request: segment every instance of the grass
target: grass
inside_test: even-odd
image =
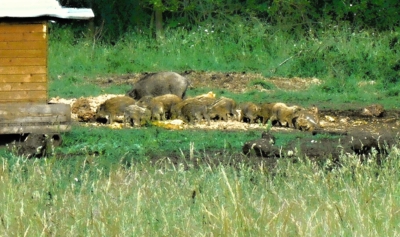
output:
[[[65,135],[64,144],[60,149],[58,154],[60,157],[71,156],[75,158],[84,158],[88,156],[96,156],[96,160],[105,160],[114,164],[125,158],[129,159],[134,158],[138,161],[145,161],[155,157],[181,156],[182,152],[188,155],[191,142],[196,144],[197,151],[206,151],[211,154],[214,151],[228,150],[231,152],[239,153],[243,145],[243,141],[259,138],[261,135],[257,132],[251,131],[246,133],[239,131],[228,131],[224,132],[212,130],[168,130],[153,126],[140,129],[127,129],[115,130],[104,127],[102,128],[97,128],[74,126],[72,130]]]
[[[240,154],[243,142],[261,137],[259,132],[183,131],[170,131],[154,127],[116,130],[75,126],[64,137],[64,145],[48,158],[27,160],[4,150],[0,152],[0,194],[2,198],[0,205],[0,235],[9,236],[254,236],[400,236],[400,195],[398,171],[400,167],[399,148],[393,146],[386,160],[379,166],[374,162],[361,163],[353,155],[342,155],[341,167],[332,166],[329,159],[324,163],[315,163],[307,159],[280,159],[272,170],[268,164],[269,160],[249,164],[246,159],[235,160]],[[96,95],[103,93],[124,93],[128,88],[124,85],[102,87],[96,84],[97,76],[143,72],[196,70],[236,72],[245,71],[261,73],[265,76],[300,77],[318,77],[324,84],[299,93],[276,90],[272,94],[258,91],[235,94],[221,89],[218,94],[234,98],[238,101],[281,101],[306,104],[318,101],[334,104],[363,102],[367,103],[380,102],[386,107],[395,108],[400,89],[397,85],[399,64],[397,52],[390,44],[398,36],[398,32],[351,31],[342,25],[303,36],[293,35],[249,19],[248,21],[218,29],[211,26],[201,26],[190,32],[182,30],[166,31],[166,41],[156,42],[144,35],[129,33],[114,45],[95,43],[86,39],[74,39],[69,29],[51,29],[49,53],[50,96],[73,97]],[[282,145],[305,134],[277,134],[277,144]],[[220,159],[228,161],[214,164],[194,162],[203,159]],[[272,86],[256,79],[250,86],[259,85],[267,90]],[[198,88],[188,93],[199,94],[208,92],[210,88]],[[362,88],[355,85],[369,81],[377,82]],[[164,162],[151,163],[156,158]]]
[[[105,166],[90,162],[88,159],[74,159],[74,161],[52,158],[40,160],[28,160],[18,157],[2,157],[0,192],[3,200],[0,205],[2,211],[0,231],[3,235],[19,236],[23,235],[90,236],[206,236],[210,235],[225,236],[269,236],[318,236],[322,235],[337,236],[399,236],[400,207],[398,170],[400,166],[398,148],[393,148],[388,159],[379,167],[374,162],[361,163],[354,156],[342,156],[343,167],[328,171],[322,166],[305,159],[296,163],[283,159],[278,162],[276,169],[272,172],[261,164],[254,168],[239,163],[237,168],[223,165],[217,166],[202,165],[195,169],[185,169],[182,164],[154,166],[147,163],[137,163],[129,167],[119,166],[107,171]]]
[[[205,25],[191,31],[180,29],[168,30],[164,41],[155,41],[146,35],[128,33],[114,45],[95,43],[87,39],[75,39],[65,28],[59,29],[55,28],[50,36],[49,60],[50,76],[50,96],[75,97],[101,93],[105,88],[96,87],[96,77],[101,76],[142,72],[154,72],[167,70],[176,71],[192,70],[234,72],[256,72],[268,77],[316,77],[323,81],[322,85],[308,90],[305,95],[300,95],[305,100],[323,99],[352,101],[356,100],[380,102],[395,106],[388,101],[398,100],[400,90],[398,84],[400,62],[398,58],[396,39],[400,36],[398,32],[379,32],[363,30],[350,30],[344,24],[302,36],[289,34],[276,28],[251,21],[221,28]],[[266,89],[272,88],[261,80],[256,80],[249,85],[257,84]],[[112,91],[126,92],[128,86],[124,85]],[[361,87],[357,84],[375,82],[365,87]],[[283,98],[291,96],[280,94]]]

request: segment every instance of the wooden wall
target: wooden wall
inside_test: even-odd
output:
[[[47,103],[48,96],[47,75],[47,24],[45,20],[40,22],[0,22],[0,103],[19,102],[42,102]]]

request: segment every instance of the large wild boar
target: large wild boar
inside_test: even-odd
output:
[[[176,95],[181,98],[184,98],[189,83],[188,79],[174,72],[161,72],[147,75],[135,83],[134,82],[133,89],[127,93],[127,95],[137,100],[138,100],[145,96],[152,96],[154,97],[166,94],[172,94]]]
[[[240,107],[241,115],[238,121],[244,122],[244,120],[248,120],[250,124],[251,123],[255,123],[257,119],[261,117],[261,107],[251,102],[245,102],[241,104],[240,103],[239,109]]]
[[[96,112],[96,120],[99,121],[103,120],[107,120],[107,123],[113,123],[117,116],[124,116],[124,111],[127,106],[135,104],[135,100],[133,98],[126,96],[121,96],[117,97],[114,97],[107,100],[105,102],[100,105]]]
[[[216,101],[209,107],[209,111],[210,117],[214,119],[217,118],[220,120],[228,121],[228,115],[234,116],[237,120],[236,102],[232,99],[224,97],[222,97]]]

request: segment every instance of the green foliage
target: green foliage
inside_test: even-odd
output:
[[[82,78],[79,78],[72,76],[65,78],[62,77],[51,81],[49,93],[50,97],[57,97],[57,96],[65,98],[74,98],[84,96],[86,97],[99,95],[102,93],[101,89],[97,86],[93,85],[86,81]]]
[[[239,0],[224,0],[220,1],[210,0],[193,0],[189,1],[177,0],[168,1],[154,0],[144,0],[132,1],[128,0],[110,1],[100,0],[96,1],[82,0],[60,0],[61,5],[72,7],[89,7],[93,9],[95,14],[94,23],[96,27],[90,26],[83,22],[79,23],[73,22],[69,24],[81,30],[87,28],[91,29],[85,36],[91,36],[104,42],[117,42],[128,32],[135,32],[153,37],[154,27],[154,14],[157,10],[162,13],[163,29],[194,29],[199,25],[208,24],[216,26],[225,26],[237,22],[234,18],[240,18],[244,21],[257,19],[258,21],[277,26],[283,31],[300,36],[312,35],[312,31],[326,28],[341,22],[346,22],[353,28],[373,28],[379,30],[392,30],[399,25],[400,18],[398,13],[400,6],[397,0],[381,1],[368,0],[352,1],[344,1],[340,2],[331,0],[327,1],[291,0],[270,0],[266,1],[260,0],[243,1]],[[74,35],[81,37],[78,33]]]
[[[130,89],[128,85],[100,87],[95,84],[97,76],[143,72],[174,71],[180,72],[186,70],[209,71],[259,72],[268,77],[318,77],[323,83],[306,91],[288,93],[277,89],[272,93],[261,93],[256,90],[241,94],[235,95],[223,90],[214,91],[219,95],[235,98],[240,102],[247,101],[259,102],[270,101],[282,101],[308,103],[315,101],[327,101],[338,100],[344,102],[359,100],[366,102],[383,102],[388,104],[393,97],[398,98],[398,81],[400,77],[398,50],[400,44],[398,31],[381,32],[373,29],[364,29],[360,27],[354,27],[345,22],[327,25],[321,28],[295,33],[284,31],[280,28],[265,23],[254,17],[246,19],[236,15],[223,17],[228,23],[220,25],[209,23],[203,23],[191,28],[170,28],[165,31],[165,39],[161,41],[154,41],[151,35],[128,32],[119,40],[111,44],[94,41],[89,38],[76,38],[74,32],[67,27],[52,27],[50,37],[49,58],[50,96],[73,97],[96,95],[103,93],[124,93]],[[267,89],[272,86],[257,80],[249,85],[257,84]],[[195,88],[206,93],[214,88]],[[361,83],[369,86],[359,87]],[[193,95],[200,94],[193,90]]]
[[[166,39],[162,42],[156,42],[145,36],[127,35],[120,41],[113,46],[95,44],[91,41],[82,39],[75,42],[69,42],[71,36],[66,35],[65,41],[61,41],[51,35],[50,46],[50,76],[54,78],[69,73],[75,76],[92,76],[98,74],[129,73],[134,72],[172,70],[181,71],[189,69],[211,71],[261,71],[267,76],[301,77],[336,78],[340,80],[346,80],[352,78],[357,81],[366,80],[387,80],[387,86],[397,82],[399,75],[399,63],[396,51],[398,33],[393,32],[379,33],[367,31],[353,32],[349,31],[344,27],[339,29],[315,32],[313,38],[296,39],[295,35],[291,36],[275,28],[271,28],[256,21],[241,22],[237,20],[239,24],[227,26],[223,29],[211,25],[201,26],[192,31],[177,30],[165,31]],[[68,53],[72,47],[77,50],[74,54]]]

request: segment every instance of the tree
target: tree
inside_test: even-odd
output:
[[[147,8],[152,10],[153,11],[150,23],[150,29],[154,28],[153,27],[153,21],[155,25],[155,27],[156,39],[159,40],[163,38],[164,38],[163,16],[164,12],[176,12],[178,9],[181,1],[179,0],[141,0],[141,5],[143,8]]]

